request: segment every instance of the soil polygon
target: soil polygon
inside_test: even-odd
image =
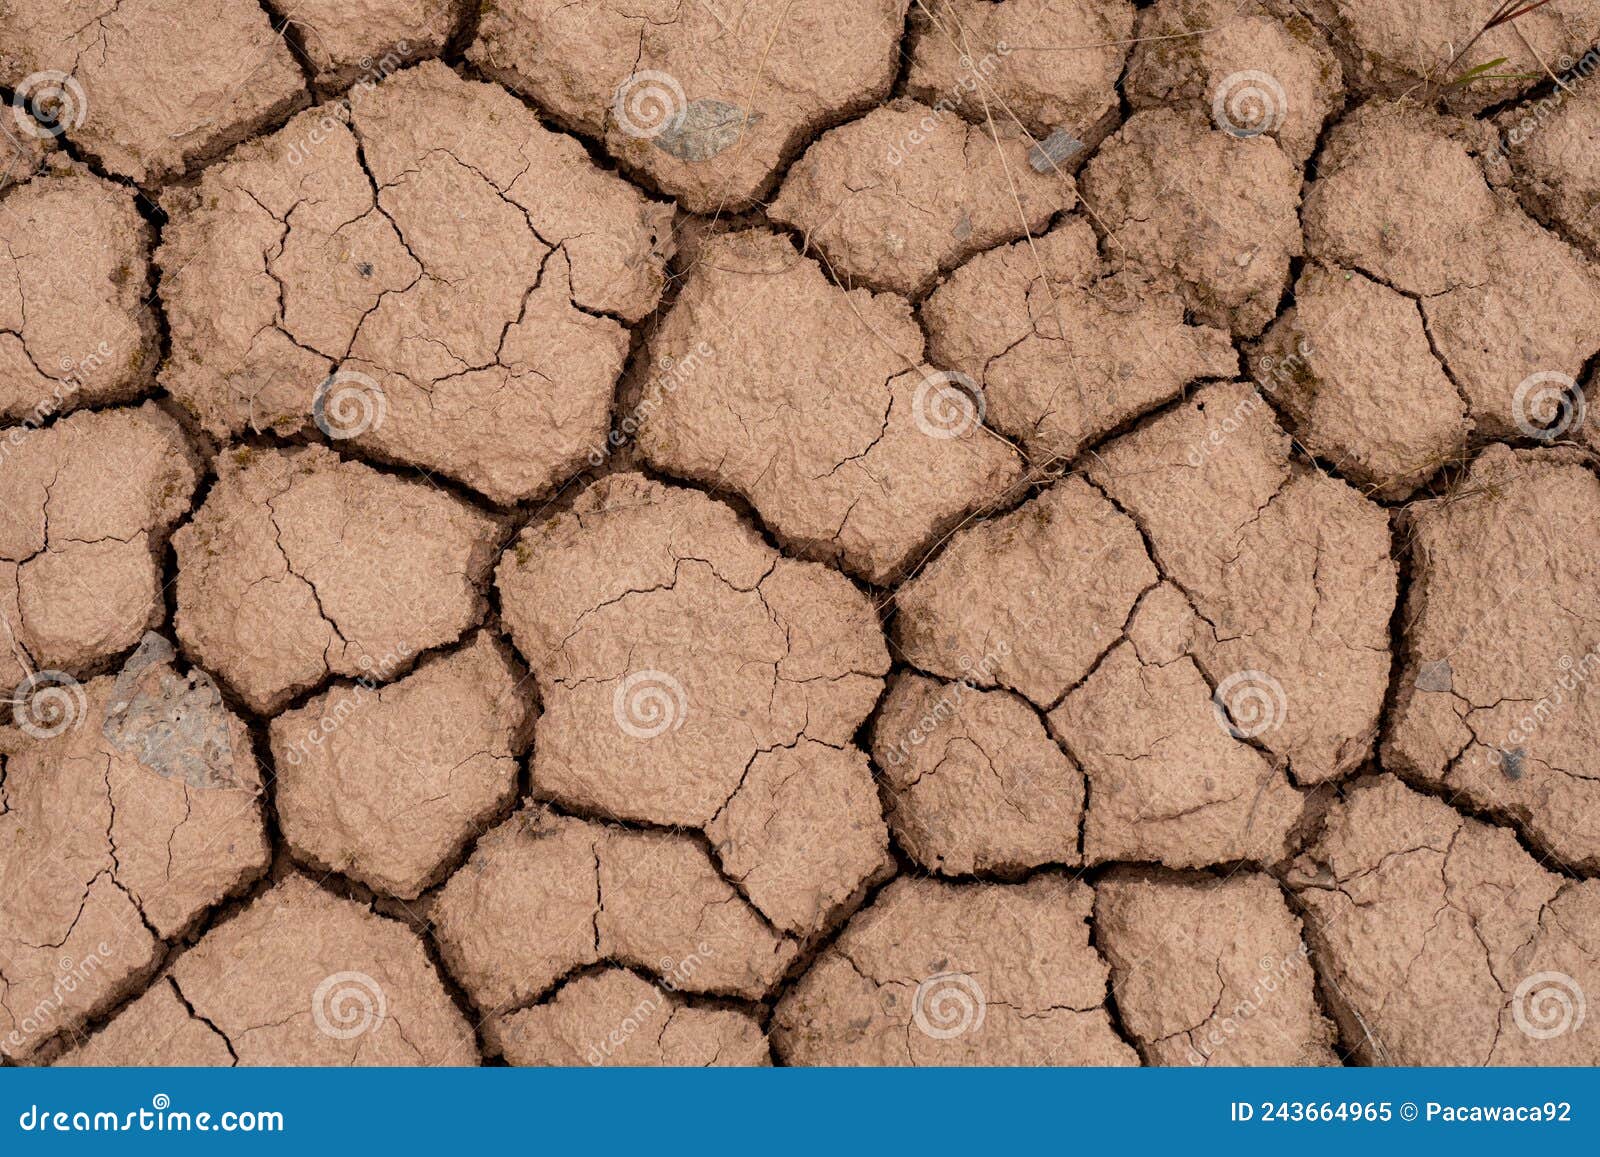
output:
[[[583,0],[0,0],[0,1063],[16,1065],[1593,1065],[1600,1062],[1600,697],[1600,161],[1600,0]]]

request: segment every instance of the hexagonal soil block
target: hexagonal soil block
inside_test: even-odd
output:
[[[1583,1015],[1584,996],[1600,983],[1594,945],[1600,932],[1600,881],[1566,879],[1540,867],[1507,830],[1464,817],[1441,801],[1417,794],[1388,776],[1362,781],[1331,809],[1323,835],[1297,863],[1288,881],[1305,907],[1307,936],[1335,1017],[1360,1063],[1390,1065],[1594,1065],[1600,1058],[1600,1028]]]
[[[1594,525],[1600,513],[1600,486],[1576,450],[1515,452],[1497,445],[1481,455],[1451,494],[1410,508],[1405,522],[1414,570],[1405,613],[1405,663],[1383,750],[1385,766],[1451,792],[1492,814],[1509,818],[1560,862],[1590,870],[1600,865],[1600,765],[1596,759],[1600,704],[1591,680],[1600,664],[1600,634],[1596,633]]]
[[[1286,0],[1255,0],[1243,5],[1234,0],[1159,0],[1141,12],[1125,86],[1134,108],[1173,107],[1197,109],[1209,115],[1216,126],[1237,137],[1270,136],[1297,165],[1310,159],[1326,118],[1340,106],[1344,94],[1342,68],[1324,32]]]
[[[485,580],[501,530],[493,519],[442,491],[349,462],[320,446],[287,450],[243,448],[218,455],[218,480],[193,518],[172,537],[178,560],[176,630],[186,649],[228,681],[253,710],[268,714],[333,674],[386,680],[408,667],[418,653],[457,640],[479,616],[484,602],[478,584]]]
[[[478,1059],[472,1028],[452,1001],[418,937],[405,926],[319,888],[305,878],[291,875],[212,930],[174,963],[170,976],[189,1007],[225,1037],[242,1065],[473,1065]]]
[[[776,536],[793,552],[838,565],[876,584],[891,583],[962,517],[1003,493],[1020,473],[1016,452],[981,425],[982,403],[953,374],[924,364],[922,335],[903,298],[833,286],[814,262],[795,253],[788,240],[761,229],[711,239],[650,347],[657,363],[670,367],[649,385],[636,413],[642,422],[637,444],[646,461],[669,473],[736,490],[751,503]]]
[[[496,86],[465,81],[433,61],[398,73],[343,105],[319,106],[208,171],[196,187],[175,192],[165,202],[173,219],[158,253],[174,344],[161,381],[218,438],[261,429],[284,435],[314,431],[382,458],[441,472],[506,505],[547,492],[604,444],[613,387],[628,349],[627,330],[609,314],[633,321],[650,312],[660,295],[669,209],[594,165],[577,141],[543,128],[534,113]]]
[[[286,842],[298,857],[323,869],[344,873],[382,892],[410,899],[440,879],[464,848],[515,798],[519,761],[531,723],[531,693],[503,648],[482,632],[459,651],[426,661],[410,675],[382,687],[369,681],[339,686],[272,720],[270,732],[277,782],[275,803]]]
[[[149,388],[160,351],[155,316],[146,305],[150,231],[136,209],[133,191],[75,167],[57,164],[0,200],[0,417],[37,424],[82,406],[129,400]]]
[[[1401,499],[1464,453],[1470,428],[1465,404],[1433,352],[1419,303],[1357,272],[1313,263],[1306,265],[1295,287],[1295,304],[1275,321],[1250,359],[1255,379],[1292,417],[1296,438],[1307,449],[1381,499]]]
[[[0,610],[7,634],[0,652],[0,682],[9,687],[39,671],[93,669],[137,643],[145,630],[163,620],[162,561],[170,528],[185,514],[200,477],[200,461],[176,421],[152,403],[137,408],[75,414],[40,430],[20,425],[0,434]]]
[[[1357,768],[1372,752],[1390,669],[1389,629],[1397,583],[1387,514],[1344,482],[1289,460],[1289,442],[1260,395],[1244,385],[1214,385],[1102,449],[1088,468],[1089,477],[1138,522],[1164,575],[1183,590],[1205,627],[1194,632],[1192,655],[1232,733],[1254,741],[1282,760],[1299,783],[1321,782]]]
[[[1105,253],[1117,268],[1131,268],[1180,291],[1190,312],[1202,322],[1248,337],[1259,333],[1275,315],[1287,283],[1291,260],[1303,252],[1298,210],[1301,179],[1295,164],[1270,137],[1238,137],[1215,127],[1202,114],[1162,108],[1135,113],[1084,168],[1079,185],[1085,204],[1109,233]]]
[[[871,602],[837,571],[781,557],[729,508],[699,493],[625,474],[608,476],[580,494],[570,510],[525,530],[496,572],[504,621],[537,680],[544,711],[532,777],[536,791],[572,808],[657,824],[701,827],[711,823],[743,785],[769,798],[761,805],[752,794],[725,821],[742,827],[745,807],[769,807],[778,768],[815,786],[818,824],[845,823],[862,813],[882,828],[876,802],[849,784],[866,776],[865,766],[842,766],[841,755],[877,699],[889,662]],[[762,780],[764,789],[746,781],[761,756]]]
[[[935,107],[951,107],[971,121],[1020,122],[1042,142],[1060,128],[1078,144],[1072,154],[1099,142],[1119,114],[1117,87],[1134,29],[1134,5],[1123,0],[930,0],[912,8],[912,65],[907,85],[909,94]],[[1071,164],[1070,153],[1058,162],[1064,169]],[[1063,50],[1070,55],[1071,67],[1063,67]]]

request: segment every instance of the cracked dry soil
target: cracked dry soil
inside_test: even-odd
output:
[[[0,22],[0,685],[13,689],[0,739],[0,1059],[6,1064],[594,1064],[1439,1065],[1600,1063],[1600,771],[1600,422],[1591,418],[1600,326],[1600,0],[1553,0],[1480,35],[1490,0],[357,0],[6,0]]]

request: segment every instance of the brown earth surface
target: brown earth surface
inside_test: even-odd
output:
[[[1470,0],[636,0],[12,1],[0,18],[0,690],[0,1065],[1597,1065],[1599,1055],[1600,800],[1600,0],[1551,0],[1496,25]]]

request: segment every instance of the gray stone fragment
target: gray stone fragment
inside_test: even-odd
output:
[[[1415,680],[1415,688],[1420,691],[1446,693],[1451,692],[1453,687],[1453,671],[1447,658],[1435,661],[1422,663],[1419,667]]]
[[[1034,170],[1041,173],[1050,173],[1083,149],[1083,143],[1064,128],[1056,127],[1045,140],[1034,145],[1029,152],[1029,163]]]
[[[693,163],[711,159],[736,143],[744,131],[758,123],[762,117],[756,113],[747,114],[738,106],[718,99],[702,98],[690,102],[666,129],[653,139],[656,147],[678,159]]]
[[[133,756],[139,763],[165,778],[178,778],[197,788],[237,787],[227,712],[214,679],[197,668],[181,676],[170,666],[176,653],[170,641],[149,631],[118,674],[101,732],[116,751]]]

